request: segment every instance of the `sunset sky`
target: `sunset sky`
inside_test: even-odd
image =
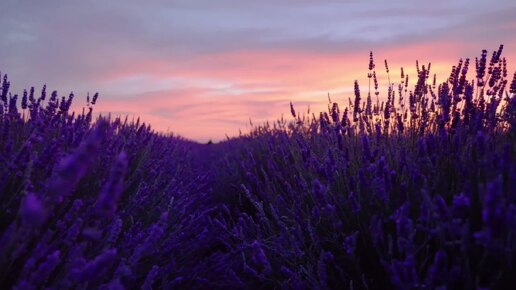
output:
[[[505,45],[504,54],[509,63],[509,74],[513,75],[516,64],[516,0],[479,1],[453,1],[445,0],[423,1],[356,1],[276,0],[246,1],[242,0],[104,1],[26,1],[0,0],[0,72],[8,74],[15,93],[33,85],[38,91],[45,82],[50,90],[57,90],[61,96],[73,91],[76,95],[75,105],[79,108],[85,105],[86,93],[101,93],[95,112],[138,116],[158,131],[175,133],[196,141],[218,140],[237,135],[240,127],[245,133],[250,119],[256,124],[283,116],[290,117],[289,101],[293,102],[298,110],[306,110],[309,104],[312,111],[325,110],[328,92],[337,103],[345,104],[352,93],[354,80],[358,79],[364,91],[367,87],[368,57],[371,49],[374,53],[380,80],[386,80],[383,60],[388,59],[393,81],[399,81],[399,70],[402,65],[414,80],[416,58],[422,65],[432,61],[432,69],[441,80],[447,77],[452,65],[462,58],[479,56],[482,49],[495,50],[501,44]]]

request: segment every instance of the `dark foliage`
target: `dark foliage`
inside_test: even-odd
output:
[[[408,77],[402,70],[400,84],[390,83],[389,68],[384,62],[390,84],[381,104],[378,97],[378,77],[372,52],[369,59],[369,82],[373,81],[376,100],[372,99],[370,88],[366,98],[355,81],[355,100],[342,110],[333,102],[318,117],[297,112],[291,103],[292,123],[282,120],[254,128],[250,133],[218,144],[200,145],[178,137],[162,135],[139,121],[100,116],[93,122],[92,111],[98,95],[93,97],[81,114],[69,113],[73,96],[59,98],[55,91],[47,98],[46,88],[36,97],[33,87],[19,98],[9,92],[10,83],[5,75],[0,85],[0,288],[29,289],[354,289],[473,289],[477,288],[506,289],[515,284],[516,251],[516,80],[508,80],[501,46],[488,61],[486,50],[475,62],[474,80],[468,79],[470,60],[462,60],[454,67],[447,81],[439,85],[429,80],[431,65],[418,66],[414,90],[409,90]]]

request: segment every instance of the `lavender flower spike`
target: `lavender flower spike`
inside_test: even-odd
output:
[[[22,202],[20,209],[20,214],[23,222],[27,224],[35,226],[40,225],[44,223],[47,217],[47,213],[44,205],[42,201],[33,193],[28,193]]]
[[[114,164],[111,170],[110,176],[104,185],[102,189],[99,197],[96,204],[96,209],[99,214],[104,215],[112,215],[116,210],[118,200],[121,193],[123,189],[123,182],[125,177],[125,173],[127,168],[127,155],[124,151],[118,155]]]

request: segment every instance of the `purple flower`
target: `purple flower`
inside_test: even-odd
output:
[[[513,78],[510,85],[509,92],[512,94],[516,94],[516,71],[513,76]]]
[[[4,75],[2,85],[2,87],[0,95],[0,99],[3,103],[7,103],[7,98],[10,86],[10,82],[8,80],[8,76],[6,75]]]
[[[117,203],[121,193],[123,189],[123,184],[127,167],[127,156],[125,152],[121,152],[117,157],[111,169],[111,172],[109,177],[102,189],[96,204],[95,206],[97,211],[100,215],[105,215],[109,216],[115,213],[117,207]]]
[[[371,117],[372,117],[372,102],[371,95],[369,92],[366,100],[366,105],[365,112],[366,116]]]
[[[501,234],[505,223],[504,213],[505,209],[501,186],[500,181],[489,182],[488,186],[487,191],[484,196],[484,201],[482,213],[483,222],[487,226],[487,230],[492,234],[496,235]]]
[[[41,224],[45,223],[47,217],[47,213],[44,205],[42,201],[33,193],[28,193],[22,202],[20,209],[20,214],[22,219],[24,223],[35,226],[41,225]]]
[[[292,116],[295,118],[296,118],[296,113],[293,105],[291,101],[290,103],[290,107]]]
[[[31,285],[38,286],[46,282],[48,278],[49,278],[51,274],[60,263],[61,262],[60,257],[60,251],[55,251],[50,254],[44,262],[39,265],[35,272],[30,275],[29,281]]]
[[[391,281],[396,289],[419,289],[419,280],[414,259],[412,256],[409,256],[403,261],[394,260],[391,265],[386,265],[390,274]]]
[[[386,72],[389,73],[389,69],[387,59],[384,60],[384,61]]]
[[[103,230],[95,227],[88,227],[83,229],[81,234],[83,238],[94,241],[99,240],[101,239],[103,232]]]
[[[134,250],[132,255],[129,260],[129,264],[134,265],[139,261],[142,256],[146,255],[153,250],[162,237],[165,231],[165,228],[167,224],[168,216],[168,212],[163,212],[159,220],[154,224],[153,224],[147,237],[143,243],[137,246]]]
[[[92,98],[91,104],[94,105],[95,105],[99,95],[98,93],[95,93],[93,97]]]
[[[100,288],[100,290],[125,290],[125,288],[119,278],[115,278],[108,284],[103,287]]]
[[[483,50],[482,53],[480,60],[478,61],[477,57],[476,60],[476,75],[478,86],[483,86],[483,80],[485,73],[487,62],[487,50]]]
[[[272,270],[268,259],[262,247],[261,243],[256,240],[251,244],[251,246],[253,251],[252,260],[256,265],[262,268],[265,272],[269,272]]]
[[[356,79],[354,85],[355,99],[353,109],[353,118],[356,123],[358,120],[358,114],[361,112],[360,107],[360,100],[361,100],[360,96],[360,92],[359,85],[357,80]]]
[[[65,238],[63,239],[63,243],[68,246],[71,246],[76,239],[79,235],[80,234],[83,223],[83,220],[80,218],[78,218],[74,224],[67,230]]]
[[[159,273],[159,267],[156,265],[154,265],[148,273],[144,282],[141,287],[142,290],[152,290],[153,288],[152,286],[156,278]]]
[[[364,134],[361,138],[361,142],[363,154],[363,157],[365,161],[372,162],[373,160],[373,156],[371,152],[368,136]]]
[[[369,63],[369,69],[370,71],[374,69],[375,67],[373,56],[373,52],[371,51],[370,50]]]
[[[491,66],[498,63],[500,60],[500,59],[504,46],[505,45],[501,44],[496,52],[493,52],[492,57],[490,61],[490,66]]]
[[[83,266],[79,268],[75,268],[71,270],[70,274],[72,278],[80,282],[93,282],[99,277],[105,274],[113,264],[117,256],[117,249],[109,249],[104,251],[99,255],[92,260],[88,262]]]
[[[116,218],[111,227],[110,231],[106,239],[106,242],[111,245],[112,245],[115,243],[119,236],[122,229],[123,223],[123,222],[120,218]]]
[[[26,90],[24,90],[22,99],[21,104],[22,109],[26,109],[28,105],[27,100],[28,102],[28,94]]]
[[[435,253],[433,265],[429,268],[428,277],[430,285],[437,286],[444,284],[446,280],[447,266],[447,256],[445,251],[441,250],[440,250]]]
[[[317,200],[321,202],[321,203],[325,201],[325,195],[327,191],[326,187],[317,179],[315,179],[312,184],[312,191],[317,199]]]
[[[337,103],[333,103],[331,110],[331,114],[332,120],[334,124],[337,124],[339,120],[340,112],[339,107]]]
[[[358,233],[360,232],[356,231],[350,235],[346,236],[342,245],[348,255],[354,255],[356,247]]]
[[[74,221],[77,218],[78,214],[84,203],[82,199],[77,199],[73,201],[72,205],[65,215],[58,223],[62,224],[62,226],[64,226],[68,225]]]
[[[405,203],[402,207],[398,209],[395,216],[396,226],[398,236],[402,237],[407,238],[411,236],[413,232],[412,229],[413,222],[412,221],[408,216],[409,204]]]
[[[92,159],[100,145],[100,142],[104,139],[108,125],[105,121],[99,121],[96,128],[89,137],[85,139],[75,151],[64,158],[54,167],[52,174],[47,184],[47,192],[56,199],[56,201],[60,202],[72,192],[86,173],[90,165]]]

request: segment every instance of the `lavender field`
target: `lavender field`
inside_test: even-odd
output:
[[[10,79],[4,74],[0,86],[0,289],[512,289],[516,279],[516,73],[508,72],[502,46],[490,54],[484,50],[478,58],[459,60],[444,83],[437,83],[430,64],[417,66],[417,76],[409,76],[370,55],[366,79],[355,82],[355,94],[328,105],[328,111],[315,115],[291,104],[292,117],[254,127],[250,132],[215,144],[199,144],[180,137],[156,132],[142,121],[110,116],[93,117],[98,95],[89,98],[82,113],[72,113],[70,109],[74,96],[61,97],[57,92],[28,90],[21,92],[10,92]],[[388,77],[389,86],[379,88],[379,75]]]

